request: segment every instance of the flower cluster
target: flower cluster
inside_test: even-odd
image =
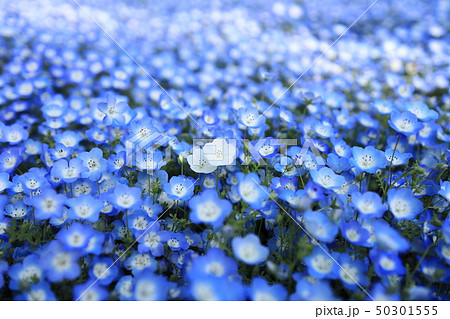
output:
[[[55,5],[53,0],[0,3],[0,300],[448,300],[450,295],[450,123],[450,26],[446,1],[380,1],[324,55],[320,54],[368,7],[367,1],[254,1],[224,3],[212,1],[161,1],[151,6],[101,0],[82,8],[73,3]]]

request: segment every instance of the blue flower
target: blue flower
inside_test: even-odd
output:
[[[17,263],[11,266],[8,271],[8,274],[10,278],[9,287],[12,290],[20,290],[28,287],[34,283],[39,283],[43,279],[44,275],[44,270],[40,264],[39,257],[35,254],[31,254],[23,259],[23,263]]]
[[[81,177],[88,178],[92,181],[98,181],[100,178],[103,172],[105,172],[107,167],[107,160],[103,158],[103,153],[101,149],[97,148],[93,148],[88,152],[83,152],[78,155],[78,158],[83,161],[83,165],[86,169],[81,173]]]
[[[197,277],[207,276],[222,277],[227,278],[236,275],[238,267],[236,262],[233,258],[226,256],[225,252],[218,248],[210,248],[205,255],[193,258],[191,266],[188,274],[190,278],[194,279]]]
[[[108,197],[110,201],[117,209],[122,210],[132,209],[138,207],[141,203],[141,196],[142,190],[137,187],[129,187],[123,184],[117,184],[113,191]]]
[[[182,175],[178,176],[175,176],[171,178],[169,182],[164,184],[163,188],[169,198],[176,200],[184,201],[189,199],[193,196],[194,192],[194,186],[195,180],[191,177],[189,177]]]
[[[394,228],[390,227],[388,223],[383,220],[376,220],[373,224],[373,228],[377,246],[381,249],[388,251],[398,252],[402,253],[407,251],[410,247],[409,242],[397,232]]]
[[[186,239],[182,233],[178,233],[171,231],[163,231],[161,232],[160,233],[160,237],[162,242],[166,242],[168,247],[173,251],[186,250],[190,247]]]
[[[1,172],[0,175],[0,193],[4,191],[4,190],[9,188],[12,184],[13,183],[9,181],[10,176],[9,174],[5,172]]]
[[[106,101],[99,102],[97,106],[99,111],[104,114],[103,121],[104,125],[122,125],[126,123],[126,120],[124,114],[128,107],[129,108],[127,102],[123,101],[117,101],[113,94],[109,93],[106,96]]]
[[[372,249],[369,254],[373,264],[375,272],[379,277],[382,277],[394,275],[405,275],[406,271],[400,258],[396,253],[383,251],[381,250]]]
[[[330,279],[334,279],[336,275],[337,269],[337,264],[333,260],[321,247],[315,246],[313,249],[312,253],[308,256],[303,259],[307,267],[308,274],[313,277],[319,279],[327,278]]]
[[[227,216],[232,212],[232,206],[229,200],[224,199],[220,199],[218,195],[216,190],[208,189],[207,190],[191,198],[189,202],[189,206],[191,210],[190,219],[195,223],[205,223],[215,227],[221,226]]]
[[[34,207],[35,209],[35,218],[42,220],[53,218],[61,218],[63,215],[63,205],[66,200],[66,196],[62,194],[58,194],[51,188],[45,188],[42,193],[36,196],[30,197],[26,203]]]
[[[333,223],[329,219],[325,214],[320,211],[308,211],[303,215],[304,224],[306,229],[312,236],[318,240],[328,243],[333,242],[339,230],[338,226]]]
[[[439,195],[443,196],[446,200],[450,202],[450,182],[448,181],[441,182],[440,189],[438,192]]]
[[[117,266],[112,258],[104,257],[95,257],[91,264],[89,268],[89,274],[92,279],[96,280],[96,284],[107,286],[113,281],[115,280],[118,274],[119,270]]]
[[[352,221],[341,223],[341,232],[343,237],[347,240],[354,245],[359,246],[364,246],[366,245],[370,235],[368,230],[362,227],[361,226],[359,222],[355,220],[350,220]]]
[[[260,126],[265,123],[266,118],[262,115],[260,115],[257,109],[251,106],[247,106],[249,107],[243,107],[238,110],[239,122],[241,124],[248,128],[256,128]]]
[[[369,280],[367,276],[368,266],[368,261],[353,258],[348,254],[344,253],[344,254],[339,255],[338,262],[340,266],[338,270],[338,276],[341,280],[345,287],[352,290],[359,290],[361,285],[364,287],[369,285]]]
[[[396,131],[405,135],[414,135],[424,127],[423,123],[418,120],[416,115],[408,111],[401,113],[397,111],[391,112],[391,118],[388,122],[391,127]]]
[[[354,192],[351,196],[352,202],[355,207],[361,215],[359,216],[362,218],[378,218],[383,216],[387,209],[386,205],[383,204],[381,197],[377,193],[368,191],[362,194],[358,192]]]
[[[257,277],[252,280],[249,293],[251,301],[282,301],[286,300],[287,294],[287,290],[283,285],[279,284],[269,285],[264,278]]]
[[[62,159],[55,162],[53,166],[51,171],[51,175],[58,178],[66,183],[72,183],[81,177],[81,173],[86,169],[83,165],[83,163],[79,158],[74,158],[69,161]]]
[[[19,301],[57,301],[56,297],[52,291],[51,288],[50,284],[46,282],[38,282],[40,283],[31,284],[29,288],[24,292],[18,295],[14,296],[14,300]]]
[[[150,227],[146,230],[137,234],[136,235],[138,239],[138,252],[142,254],[150,251],[154,257],[158,257],[162,256],[164,252],[163,239],[163,235],[164,235],[163,231],[160,231],[160,226],[159,222],[153,222]]]
[[[126,163],[126,153],[127,152],[123,151],[117,154],[113,154],[108,158],[107,163],[107,171],[111,173],[120,171]]]
[[[407,164],[408,160],[414,156],[410,153],[400,153],[400,151],[396,150],[395,150],[390,148],[385,151],[386,160],[390,163],[392,163],[392,166],[404,165]]]
[[[66,201],[66,204],[71,208],[69,214],[69,218],[75,219],[86,220],[90,222],[94,222],[98,221],[100,212],[104,207],[103,202],[100,200],[89,195],[83,194],[75,198],[71,198]]]
[[[134,282],[135,282],[133,292],[134,300],[141,301],[151,301],[166,300],[168,292],[169,287],[167,279],[164,277],[159,275],[155,275],[151,270],[145,270],[142,271],[135,277]]]
[[[149,254],[140,254],[136,252],[133,252],[126,260],[124,263],[125,268],[131,270],[133,274],[135,276],[140,272],[146,269],[148,269],[152,271],[156,271],[157,267],[157,261]]]
[[[2,128],[2,134],[3,132],[2,141],[7,142],[12,145],[16,145],[22,141],[27,139],[29,135],[28,131],[24,129],[22,125],[18,124],[13,124],[13,125]]]
[[[19,149],[15,148],[9,148],[11,149],[4,150],[0,155],[0,172],[2,172],[11,173],[22,161],[21,151]]]
[[[259,209],[263,207],[263,201],[269,198],[269,193],[267,187],[260,185],[261,182],[259,176],[255,173],[250,173],[246,175],[240,172],[235,175],[238,180],[237,190],[240,197],[251,207],[255,209]]]
[[[423,211],[423,204],[421,200],[415,197],[414,193],[410,189],[406,188],[401,188],[399,189],[390,189],[387,194],[389,208],[392,213],[396,219],[401,220],[411,220],[415,218],[419,213]]]
[[[40,263],[41,267],[45,270],[46,276],[50,282],[59,282],[65,279],[70,280],[75,280],[79,276],[81,271],[80,267],[78,263],[79,255],[75,252],[71,251],[67,251],[63,248],[62,244],[57,241],[51,241],[46,247],[40,258]]]
[[[249,265],[256,265],[261,263],[266,260],[269,254],[269,249],[261,244],[259,238],[254,234],[249,234],[244,237],[239,237],[233,238],[232,243],[232,247],[234,256],[241,261]]]
[[[90,280],[85,283],[77,285],[73,287],[73,300],[75,301],[79,300],[80,301],[103,301],[108,300],[109,294],[106,288],[101,285],[94,284],[96,280]]]
[[[352,155],[353,157],[349,160],[350,164],[354,166],[360,170],[364,172],[371,173],[375,173],[379,169],[386,167],[387,161],[384,152],[380,151],[376,149],[372,146],[367,146],[366,148],[356,147],[352,147]]]
[[[65,229],[61,229],[55,237],[63,244],[64,248],[68,251],[82,251],[87,248],[90,240],[94,233],[92,227],[88,225],[77,223],[72,223],[69,228]]]
[[[119,296],[119,300],[124,301],[129,301],[133,300],[133,289],[134,279],[133,277],[128,275],[129,276],[124,276],[119,280],[115,286],[114,290],[116,291]]]
[[[428,106],[424,103],[420,101],[416,101],[414,102],[405,104],[406,108],[406,110],[414,114],[418,119],[423,121],[426,122],[432,121],[438,119],[439,115],[436,111],[432,110],[430,110]]]
[[[338,175],[331,169],[327,167],[323,167],[318,170],[312,170],[311,169],[310,174],[314,182],[319,185],[327,189],[337,189],[341,188],[344,184],[346,179],[342,176]]]

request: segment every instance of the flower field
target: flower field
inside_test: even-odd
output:
[[[260,300],[299,301],[328,300],[450,300],[450,38],[449,1],[325,0],[160,1],[26,0],[0,2],[0,300]]]

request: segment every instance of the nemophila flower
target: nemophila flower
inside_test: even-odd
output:
[[[352,193],[351,198],[353,204],[360,214],[359,218],[375,218],[382,217],[384,213],[387,209],[386,205],[383,204],[381,197],[377,193],[368,191],[362,194],[358,192]]]
[[[368,230],[362,227],[361,226],[359,222],[355,220],[350,220],[352,221],[341,223],[341,233],[344,238],[354,245],[359,246],[365,246],[370,236],[370,234]]]
[[[347,158],[343,157],[341,158],[336,155],[332,153],[330,153],[327,158],[327,163],[330,168],[334,171],[338,173],[340,173],[350,168],[349,161]]]
[[[141,204],[140,209],[141,209],[145,210],[148,216],[151,220],[156,220],[158,216],[162,211],[163,213],[163,207],[159,204],[157,203],[153,204],[153,198],[149,196],[145,196]]]
[[[108,197],[109,201],[119,210],[124,210],[131,209],[135,208],[139,206],[141,202],[141,195],[142,191],[137,187],[129,187],[123,184],[117,184],[113,190]]]
[[[299,301],[327,301],[336,299],[333,294],[333,291],[328,281],[314,281],[312,282],[302,278],[302,279],[298,280],[296,284],[296,289],[294,293],[290,296],[290,300]]]
[[[63,133],[59,134],[58,134],[54,136],[55,142],[63,145],[68,148],[72,148],[77,147],[80,141],[83,140],[83,136],[78,132],[74,131],[64,131]]]
[[[227,278],[220,277],[204,276],[200,276],[192,279],[190,283],[190,290],[191,298],[198,301],[231,301],[244,300],[246,294],[246,290],[240,281],[235,280],[231,280]]]
[[[179,200],[184,201],[190,199],[194,193],[194,189],[195,181],[192,177],[188,177],[184,175],[177,176],[173,176],[168,183],[163,184],[163,188],[169,198],[175,200]]]
[[[124,276],[119,280],[115,286],[114,290],[119,296],[119,300],[124,301],[131,301],[133,296],[133,289],[134,279],[132,276],[128,275],[129,276]]]
[[[83,152],[78,155],[78,158],[83,161],[83,165],[86,169],[81,173],[81,177],[85,178],[89,178],[90,180],[95,181],[99,180],[103,172],[105,172],[107,167],[107,160],[103,158],[103,153],[101,149],[97,148],[93,148],[88,152]]]
[[[327,189],[336,189],[340,188],[344,185],[345,181],[344,177],[336,174],[333,170],[327,167],[323,167],[318,170],[312,170],[311,169],[310,174],[314,182],[319,185]]]
[[[312,236],[318,240],[328,243],[333,242],[339,230],[338,226],[329,220],[328,216],[320,211],[306,211],[303,217],[304,223],[306,229]]]
[[[402,253],[407,251],[411,247],[408,241],[398,233],[398,231],[391,227],[388,223],[383,220],[376,220],[373,224],[373,230],[376,240],[376,245],[381,249],[388,251],[398,252]]]
[[[2,172],[11,173],[22,161],[21,151],[19,149],[15,148],[9,148],[11,149],[4,150],[0,155],[0,171]]]
[[[24,141],[23,144],[25,147],[25,153],[28,155],[36,155],[41,154],[42,150],[42,143],[39,143],[41,142],[30,139],[28,139]]]
[[[7,215],[13,218],[23,218],[27,216],[31,210],[31,207],[28,206],[24,204],[24,202],[20,200],[13,204],[6,205],[5,207],[5,211]]]
[[[416,101],[414,102],[405,104],[406,108],[406,110],[414,114],[420,120],[427,122],[438,119],[439,115],[436,111],[432,110],[430,110],[428,106],[424,103],[420,101]]]
[[[446,283],[450,275],[448,271],[449,268],[438,258],[434,257],[426,258],[422,261],[420,267],[420,271],[429,281],[434,282],[439,282]]]
[[[58,194],[51,188],[44,188],[41,194],[29,198],[26,204],[33,206],[35,209],[35,218],[42,220],[53,218],[61,218],[63,215],[63,205],[66,200],[66,196],[62,194]]]
[[[390,189],[387,194],[388,195],[387,200],[390,210],[397,220],[411,220],[415,218],[423,209],[423,204],[421,200],[415,197],[414,193],[408,188],[401,188],[397,189]]]
[[[337,264],[333,260],[330,253],[327,254],[321,247],[315,246],[312,251],[310,255],[304,258],[304,261],[307,267],[308,274],[313,277],[319,279],[325,279],[323,278],[334,279],[336,276],[337,268]],[[335,258],[336,256],[332,257]]]
[[[259,185],[261,182],[259,176],[255,173],[250,173],[246,175],[240,172],[235,175],[238,180],[237,191],[240,197],[251,207],[255,209],[259,209],[263,207],[263,201],[269,198],[269,192],[266,186]]]
[[[193,197],[189,201],[189,205],[191,212],[189,217],[192,222],[197,223],[203,223],[208,224],[214,227],[217,227],[222,225],[226,217],[230,214],[232,210],[232,206],[229,200],[224,199],[220,199],[218,195],[216,190],[211,189],[207,189],[207,190]]]
[[[371,173],[375,173],[379,169],[386,167],[387,161],[384,152],[376,149],[372,146],[368,146],[364,148],[358,147],[352,147],[352,158],[349,159],[350,164],[354,166],[360,170],[364,172]]]
[[[82,194],[75,198],[71,198],[66,201],[66,205],[70,207],[69,218],[75,219],[86,220],[90,222],[94,222],[98,221],[99,216],[100,212],[104,207],[102,200],[97,199],[90,195]]]
[[[237,272],[238,266],[235,260],[231,257],[226,256],[225,252],[218,248],[210,248],[205,255],[201,256],[193,257],[192,262],[188,275],[193,279],[197,277],[207,276],[220,277],[229,278],[227,277],[234,276]]]
[[[163,235],[164,235],[163,231],[160,231],[160,226],[159,222],[152,222],[149,228],[142,232],[137,233],[136,236],[139,244],[138,247],[138,252],[142,254],[144,253],[151,252],[152,256],[157,257],[162,256],[164,252],[163,239]]]
[[[211,142],[204,145],[202,149],[202,153],[210,165],[215,166],[223,166],[230,165],[235,162],[236,158],[236,148],[234,144],[224,138],[216,138]]]
[[[52,291],[51,288],[50,284],[46,282],[38,282],[40,283],[31,284],[29,288],[24,292],[15,296],[14,295],[14,300],[19,301],[57,301],[56,297]]]
[[[448,181],[441,182],[440,189],[438,192],[439,195],[443,196],[446,200],[450,202],[450,182]]]
[[[32,284],[38,283],[43,279],[44,275],[44,271],[40,264],[39,257],[35,254],[31,254],[23,259],[22,263],[17,263],[11,266],[8,271],[8,276],[10,277],[9,288],[12,290],[21,290],[28,287]]]
[[[391,112],[391,118],[388,122],[391,127],[396,131],[405,135],[414,135],[424,127],[423,123],[420,122],[416,116],[416,115],[408,111],[401,113],[397,111]]]
[[[9,223],[11,220],[11,219],[5,216],[1,215],[0,218],[0,240],[5,239],[9,237],[10,236],[6,234],[6,231],[9,225]]]
[[[128,223],[131,230],[135,233],[146,230],[151,224],[151,219],[148,215],[146,211],[142,209],[136,209],[132,214],[128,214],[128,216],[124,216],[125,219],[128,219]]]
[[[234,256],[241,261],[249,265],[256,265],[266,260],[269,254],[269,250],[266,246],[261,245],[259,237],[254,234],[249,234],[244,237],[239,237],[233,238],[232,243],[232,247]]]
[[[107,289],[101,285],[94,284],[96,281],[91,279],[86,282],[82,284],[79,284],[73,287],[73,301],[103,301],[108,300],[109,294]]]
[[[117,101],[115,95],[108,93],[105,100],[98,103],[97,106],[98,110],[104,114],[103,121],[104,125],[122,125],[126,123],[126,120],[124,114],[128,107],[129,107],[126,101]]]
[[[57,233],[56,237],[63,245],[65,250],[70,251],[81,251],[87,247],[90,239],[94,233],[92,227],[88,225],[84,224],[77,223],[73,223],[66,229],[62,229]]]
[[[279,284],[269,285],[267,281],[263,278],[258,277],[253,279],[250,288],[249,296],[252,301],[281,301],[286,300],[287,294],[287,290],[283,285]]]
[[[1,290],[4,286],[4,278],[3,274],[8,270],[8,266],[7,262],[2,260],[1,262],[0,260],[0,288]]]
[[[257,109],[251,106],[247,106],[249,107],[240,108],[238,111],[239,123],[243,125],[248,128],[256,128],[264,124],[266,119],[264,115],[260,114],[259,113]]]
[[[9,174],[5,172],[1,172],[0,175],[0,193],[4,191],[4,190],[9,188],[13,183],[9,180],[10,176]]]
[[[140,254],[136,252],[133,252],[126,260],[124,263],[125,268],[131,270],[134,276],[135,275],[136,275],[140,272],[146,269],[148,269],[152,271],[156,271],[157,267],[157,262],[154,258],[149,255],[151,254]]]
[[[296,191],[295,192],[290,190],[284,190],[279,193],[279,197],[287,202],[293,207],[300,210],[308,210],[311,206],[312,202],[311,200],[307,195],[307,191],[302,189]]]
[[[113,154],[108,158],[107,163],[107,171],[111,173],[120,171],[126,163],[126,151],[122,151],[117,154]]]
[[[81,177],[81,173],[86,170],[81,160],[77,158],[74,158],[69,161],[63,159],[59,160],[53,164],[51,171],[51,175],[55,177],[60,179],[66,183],[72,183]]]
[[[72,280],[76,279],[80,274],[81,269],[78,263],[79,256],[78,253],[70,251],[66,251],[62,245],[62,244],[57,241],[51,241],[44,249],[44,251],[40,257],[40,265],[45,271],[46,278],[51,282],[59,282],[65,279]]]
[[[182,233],[178,233],[171,231],[163,231],[160,233],[160,237],[162,242],[166,242],[167,246],[173,251],[186,250],[190,247],[186,239]]]
[[[162,276],[154,274],[151,270],[143,270],[135,277],[134,282],[134,300],[141,301],[149,301],[166,300],[169,286],[166,278]]]
[[[117,266],[112,258],[102,257],[96,257],[92,262],[90,269],[89,274],[91,278],[97,281],[96,284],[107,286],[114,280],[115,280],[118,274],[119,270]]]
[[[394,275],[404,275],[406,271],[402,262],[400,258],[396,253],[383,251],[382,250],[372,249],[369,254],[376,274],[381,277],[389,276]]]
[[[372,104],[373,107],[381,114],[391,114],[396,109],[394,104],[392,101],[386,100],[382,100],[376,99]]]
[[[194,172],[199,173],[203,173],[207,174],[212,172],[216,170],[217,166],[210,164],[208,160],[207,160],[203,151],[200,147],[196,146],[194,146],[191,155],[188,155],[186,159],[190,167]]]
[[[90,142],[92,142],[98,145],[106,142],[108,138],[108,134],[103,130],[97,127],[91,127],[90,129],[85,132],[86,136]]]
[[[353,290],[357,290],[360,289],[360,286],[366,286],[370,283],[366,275],[368,270],[368,266],[366,260],[355,259],[345,253],[340,255],[339,256],[337,261],[340,266],[338,270],[338,276],[346,288]]]
[[[70,156],[72,152],[72,147],[67,147],[64,145],[59,143],[55,145],[55,148],[51,149],[48,150],[52,160],[57,161],[57,160],[66,158]]]
[[[29,134],[27,130],[23,128],[23,126],[19,124],[14,124],[10,126],[5,126],[2,130],[2,139],[3,141],[8,143],[11,145],[15,145],[28,138]]]
[[[403,165],[407,164],[408,160],[414,156],[410,153],[400,153],[400,151],[388,148],[385,152],[386,159],[390,165],[391,162],[393,167],[394,166]]]

